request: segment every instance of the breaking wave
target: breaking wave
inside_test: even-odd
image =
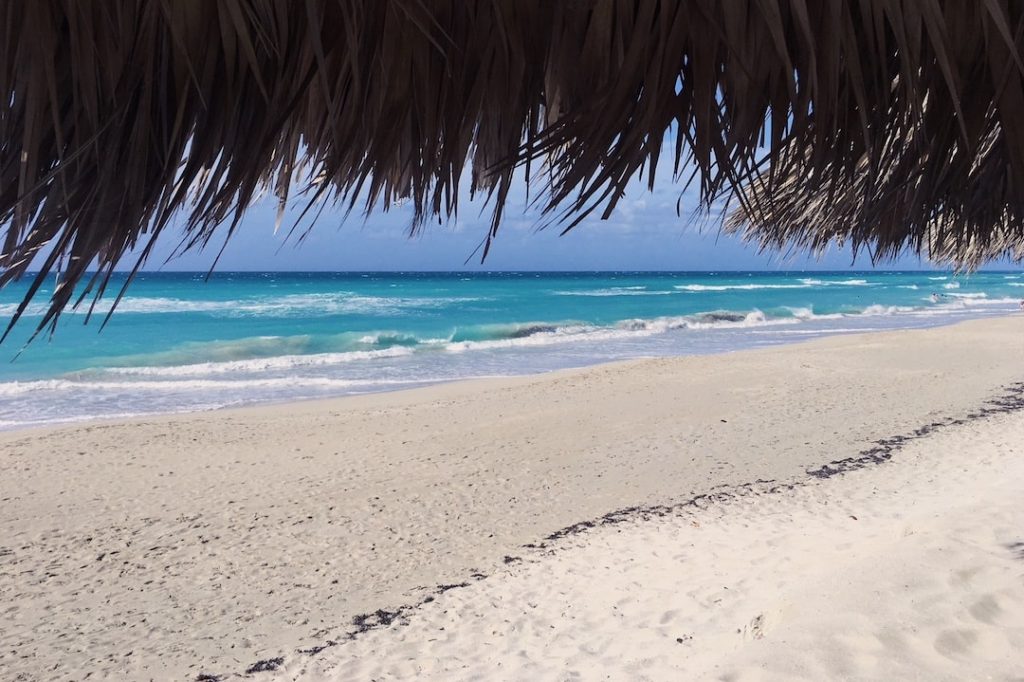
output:
[[[157,380],[153,381],[138,380],[130,381],[63,379],[12,382],[0,383],[0,397],[12,397],[40,391],[62,391],[70,389],[83,389],[99,391],[202,391],[221,390],[234,392],[257,389],[292,388],[343,389],[358,385],[375,384],[402,384],[413,383],[407,380],[397,381],[379,380],[373,382],[313,376],[309,377],[289,377],[255,379],[227,379],[223,380],[205,379],[166,381]],[[188,376],[187,371],[173,376]]]
[[[810,288],[815,285],[804,282],[799,284],[733,284],[711,285],[697,284],[675,285],[674,289],[693,292],[716,291],[743,290],[793,289],[805,289]]]
[[[865,279],[829,280],[823,280],[811,278],[804,278],[800,280],[803,283],[818,286],[874,286]]]
[[[440,308],[456,304],[483,300],[477,297],[399,297],[359,295],[352,292],[340,292],[285,295],[277,298],[263,297],[248,299],[223,300],[183,299],[168,297],[126,297],[117,305],[116,314],[204,313],[224,317],[322,317],[341,314],[392,315],[409,309]],[[110,312],[114,298],[101,300],[93,310],[93,314],[102,316]],[[43,315],[48,307],[43,303],[34,303],[27,307],[25,314],[30,317]],[[0,316],[11,316],[17,311],[17,303],[0,304]],[[78,308],[66,310],[65,315],[85,315],[90,312],[87,302]]]
[[[551,292],[555,295],[560,296],[601,297],[632,296],[654,296],[671,295],[677,292],[665,290],[649,290],[644,286],[631,286],[627,287],[615,287],[603,289],[585,290],[563,290]]]
[[[946,314],[966,306],[1013,304],[1014,298],[987,299],[984,294],[952,294],[944,304],[927,306],[883,305],[877,304],[842,312],[816,313],[812,307],[783,307],[766,312],[758,309],[746,311],[716,310],[687,315],[624,319],[606,326],[574,321],[479,325],[453,329],[446,337],[418,337],[412,334],[384,331],[340,334],[332,337],[292,336],[279,337],[273,336],[188,344],[174,350],[151,354],[104,359],[94,368],[73,373],[52,382],[35,382],[35,389],[57,390],[67,386],[63,381],[105,383],[110,388],[151,388],[142,379],[184,379],[233,375],[264,378],[300,369],[312,370],[366,361],[396,361],[415,354],[522,348],[574,343],[586,343],[642,337],[678,330],[743,329],[868,316],[885,316],[911,313],[925,316]],[[130,382],[121,385],[112,380],[119,378]],[[197,383],[193,388],[206,387]]]

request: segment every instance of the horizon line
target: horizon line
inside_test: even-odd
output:
[[[956,268],[892,268],[852,269],[818,268],[780,269],[718,268],[702,270],[628,269],[507,269],[485,270],[433,269],[415,270],[405,269],[383,270],[354,270],[296,269],[280,270],[248,269],[214,270],[168,269],[138,270],[135,275],[182,274],[201,275],[205,277],[215,277],[228,274],[330,274],[334,275],[357,274],[450,274],[473,275],[508,274],[701,274],[736,273],[779,274],[814,272],[818,273],[865,274],[939,272],[968,276],[975,273],[1024,272],[1024,264],[1017,267],[990,268],[983,267],[967,272],[957,272]],[[19,279],[28,279],[39,274],[38,269],[24,273]],[[113,270],[112,275],[128,275],[132,270]],[[92,275],[100,271],[88,270],[85,274]]]

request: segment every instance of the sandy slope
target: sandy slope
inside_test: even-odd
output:
[[[942,432],[902,447],[892,462],[772,494],[749,491],[738,498],[680,511],[666,518],[606,526],[554,545],[551,551],[463,589],[444,593],[412,614],[407,625],[370,632],[309,659],[293,658],[285,676],[305,679],[570,680],[1010,680],[1024,677],[1024,414],[1016,413]]]
[[[298,650],[345,637],[355,616],[416,601],[444,585],[505,569],[503,558],[567,525],[631,505],[673,503],[722,485],[806,478],[806,470],[855,453],[871,442],[944,417],[964,415],[1024,375],[1024,316],[930,330],[823,339],[806,344],[719,356],[638,361],[535,377],[462,383],[384,395],[44,430],[0,435],[0,671],[27,679],[79,679],[87,673],[119,679],[182,679],[244,671],[257,661],[283,657],[290,673],[304,666]]]

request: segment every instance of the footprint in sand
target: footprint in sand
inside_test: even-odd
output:
[[[766,619],[765,614],[759,614],[752,619],[748,625],[744,626],[740,632],[744,640],[748,639],[759,640],[764,638],[768,625]]]
[[[671,610],[664,612],[659,621],[660,625],[665,625],[679,618],[681,612],[678,610]]]
[[[993,625],[999,622],[1004,614],[1003,610],[998,601],[993,595],[985,595],[972,605],[968,610],[975,619],[986,624]]]
[[[973,648],[978,638],[976,632],[969,630],[949,630],[940,633],[935,642],[935,649],[941,654],[948,657],[952,657],[969,653]]]
[[[977,574],[983,570],[983,569],[975,567],[954,572],[950,584],[955,587],[963,587],[970,586],[973,582]]]
[[[969,656],[976,659],[989,660],[999,660],[1011,654],[1010,647],[1006,638],[1001,632],[990,629],[980,631],[976,630],[957,629],[944,631],[939,634],[934,643],[936,651],[946,657],[951,659]]]
[[[974,604],[968,608],[968,612],[979,622],[989,625],[1004,627],[1024,627],[1024,609],[1019,599],[1015,599],[1012,595],[1006,595],[995,593],[983,594]]]

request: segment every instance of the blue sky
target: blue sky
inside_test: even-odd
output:
[[[842,269],[851,267],[851,253],[835,249],[819,262],[804,255],[763,254],[733,237],[719,234],[714,225],[701,229],[676,215],[674,209],[640,199],[621,207],[608,221],[589,220],[562,237],[556,228],[537,231],[537,215],[510,209],[485,264],[481,265],[477,255],[466,263],[488,230],[488,215],[475,210],[460,210],[459,221],[447,225],[429,224],[417,236],[407,236],[412,213],[403,207],[365,219],[354,215],[343,223],[339,212],[327,209],[304,241],[285,238],[285,229],[274,235],[275,207],[263,204],[252,208],[220,258],[218,270],[593,270]],[[213,262],[215,247],[201,253],[189,253],[170,262],[161,269],[204,270]],[[147,269],[158,267],[170,252],[170,248],[158,248]],[[897,265],[907,268],[922,267],[916,257],[901,260]],[[858,258],[858,268],[871,267],[868,258]],[[174,240],[167,240],[163,247],[173,246]]]
[[[481,199],[471,203],[464,190],[458,219],[445,224],[431,223],[412,239],[407,235],[413,212],[409,206],[392,207],[388,212],[376,211],[368,219],[357,213],[344,220],[341,211],[327,207],[305,240],[287,239],[288,228],[299,214],[300,202],[287,212],[280,232],[275,235],[276,203],[268,200],[251,207],[218,263],[217,270],[297,271],[460,270],[819,270],[872,269],[868,254],[861,254],[854,263],[850,250],[835,247],[818,260],[805,253],[758,252],[757,247],[720,233],[714,220],[702,226],[687,218],[697,206],[697,194],[693,189],[682,195],[682,184],[671,177],[671,158],[662,156],[653,192],[639,179],[635,181],[608,220],[600,220],[595,214],[563,237],[556,226],[539,232],[540,211],[526,207],[526,182],[521,180],[512,189],[498,237],[484,265],[475,256],[466,263],[488,231],[490,211]],[[209,268],[221,244],[215,241],[205,252],[192,252],[164,263],[177,244],[177,235],[165,234],[145,269],[204,271]],[[879,267],[886,269],[932,269],[915,255],[908,255]],[[684,217],[676,215],[678,201]]]
[[[715,222],[701,226],[686,218],[696,205],[695,192],[682,197],[683,218],[675,214],[681,190],[667,174],[660,176],[653,193],[638,185],[632,188],[609,220],[589,219],[562,237],[556,227],[538,231],[539,212],[525,207],[525,188],[518,186],[510,200],[499,234],[485,265],[476,257],[466,262],[487,232],[490,211],[481,201],[461,203],[458,220],[445,224],[429,223],[418,236],[408,237],[412,208],[403,205],[365,218],[355,213],[343,222],[341,211],[327,208],[305,240],[286,239],[287,228],[298,212],[289,210],[279,234],[274,234],[276,205],[268,200],[251,208],[221,257],[217,270],[702,270],[871,269],[870,261],[864,254],[853,264],[850,250],[834,248],[819,261],[805,254],[759,253],[756,247],[720,233]],[[167,234],[145,269],[182,270],[208,270],[220,244],[215,242],[204,252],[188,253],[163,265],[177,240]],[[927,268],[913,255],[883,267],[898,269]]]

